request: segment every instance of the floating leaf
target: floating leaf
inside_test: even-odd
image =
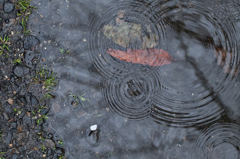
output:
[[[141,49],[152,48],[156,46],[158,42],[158,36],[152,33],[152,31],[149,25],[146,29],[146,31],[143,31],[141,27],[141,25],[135,23],[125,22],[123,18],[124,16],[125,11],[120,9],[115,20],[116,21],[116,25],[110,24],[106,25],[101,29],[104,35],[105,36],[109,39],[110,39],[117,44],[125,48],[129,47],[130,43],[138,43]],[[142,33],[145,32],[145,34]]]
[[[109,25],[105,25],[103,29],[103,33],[106,37],[110,39],[114,42],[125,48],[129,46],[130,42],[136,41],[137,39],[141,39],[141,26],[133,23],[125,23],[118,26]]]
[[[138,50],[131,49],[127,49],[127,51],[123,51],[114,49],[109,49],[108,48],[107,53],[123,61],[134,63],[137,63],[145,65],[156,66],[160,66],[169,64],[172,62],[172,58],[168,53],[168,52],[161,49],[154,48],[152,49],[136,49]]]

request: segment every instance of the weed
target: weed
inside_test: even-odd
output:
[[[18,13],[18,16],[21,16],[23,14],[27,15],[31,14],[31,13],[33,9],[37,9],[37,8],[30,5],[31,0],[18,0],[16,4],[17,9],[20,10],[20,13]]]
[[[36,114],[33,110],[32,113],[33,115],[37,115]]]
[[[39,106],[38,112],[39,112],[45,108],[47,107],[43,106]]]
[[[27,30],[27,23],[25,22],[27,22],[26,18],[28,19],[28,17],[27,17],[21,19],[21,23],[23,27],[23,32],[25,36],[29,34],[31,33],[29,32],[31,31]]]
[[[2,131],[1,129],[0,134],[0,142],[2,138],[2,133],[1,135]]]
[[[59,50],[61,54],[68,53],[70,51],[68,49],[64,49],[62,46],[60,49],[59,47]]]
[[[81,95],[81,96],[77,94],[78,95],[71,94],[71,92],[69,96],[74,98],[78,104],[79,102],[80,101],[83,106],[84,106],[83,102],[88,101],[89,101],[89,99],[82,97],[86,94]]]
[[[39,71],[36,71],[36,75],[34,79],[36,83],[37,82],[42,82],[45,86],[46,90],[48,91],[52,90],[52,88],[58,84],[57,80],[56,79],[56,74],[55,76],[53,71],[49,76],[49,71],[43,68],[40,68]]]
[[[42,152],[45,153],[45,151],[47,148],[43,145],[41,145]]]
[[[58,142],[63,148],[63,142],[61,138]]]
[[[49,94],[58,83],[58,80],[56,79],[57,75],[56,76],[54,72],[53,72],[50,74],[48,70],[45,69],[40,67],[39,70],[40,71],[36,71],[36,75],[33,79],[34,83],[42,83],[43,85],[44,90],[45,88],[45,94],[44,94],[42,99],[45,100],[46,100],[53,97],[51,94]]]
[[[18,0],[16,4],[16,8],[20,11],[16,13],[18,14],[17,15],[18,17],[22,16],[21,21],[21,23],[23,27],[23,32],[25,36],[31,32],[28,30],[27,29],[27,22],[29,18],[28,16],[30,15],[33,9],[37,9],[37,8],[30,5],[31,0]]]
[[[61,156],[60,154],[59,159],[65,159],[65,158],[62,154]]]
[[[9,51],[10,53],[10,48],[9,50],[8,45],[9,41],[8,43],[9,37],[5,35],[3,39],[2,38],[1,36],[0,39],[0,44],[1,42],[2,46],[0,46],[0,55],[2,55],[5,49]]]
[[[108,157],[112,155],[113,151],[113,149],[108,155]]]
[[[70,94],[69,96],[74,98],[77,103],[79,103],[79,101],[77,95]]]
[[[88,99],[83,97],[85,94],[81,95],[82,96],[78,95],[78,96],[81,102],[88,101],[90,100]],[[83,106],[83,103],[82,104]]]
[[[45,140],[41,135],[37,136],[40,138],[37,138],[44,141]]]
[[[22,111],[22,109],[16,109],[15,107],[14,111],[18,113],[16,114],[19,114],[20,115]]]
[[[45,139],[42,137],[41,133],[37,133],[37,138],[44,141]]]
[[[13,63],[17,64],[16,63],[22,64],[21,63],[21,59],[14,59]]]
[[[0,155],[2,155],[6,153],[7,152],[0,152]],[[5,159],[5,158],[0,156],[0,159]]]
[[[43,95],[43,99],[46,100],[51,99],[49,98],[53,98],[53,96],[51,94],[47,93]]]
[[[1,155],[5,154],[7,152],[0,152]],[[0,156],[0,159],[5,159],[5,158]]]
[[[48,119],[47,115],[42,115],[37,121],[38,126],[43,120],[44,122],[44,119]]]

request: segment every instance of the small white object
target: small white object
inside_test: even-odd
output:
[[[97,130],[97,125],[92,125],[90,128],[91,131],[93,131]]]

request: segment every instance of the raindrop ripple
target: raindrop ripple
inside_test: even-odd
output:
[[[234,22],[230,17],[221,16],[225,11],[222,6],[216,3],[210,2],[203,3],[199,2],[182,2],[176,3],[172,1],[168,2],[158,2],[154,3],[154,7],[151,11],[152,16],[151,20],[155,22],[155,26],[167,24],[172,33],[167,42],[172,45],[175,44],[179,46],[174,52],[170,52],[175,59],[181,59],[174,62],[168,67],[159,67],[155,72],[161,82],[161,86],[159,90],[155,90],[152,100],[153,106],[151,109],[151,116],[155,121],[159,123],[177,127],[183,127],[202,126],[213,122],[221,118],[225,113],[226,107],[222,100],[222,96],[227,97],[230,101],[231,97],[230,90],[234,84],[233,80],[236,76],[238,72],[238,63],[239,59],[238,52],[239,48],[237,43],[239,40],[239,33],[236,29]],[[201,47],[201,53],[190,49],[192,44]],[[182,54],[177,51],[182,50]]]
[[[235,152],[237,152],[237,153],[234,158],[236,157],[239,159],[240,155],[239,151],[240,145],[240,127],[239,123],[233,122],[232,123],[228,122],[219,122],[221,123],[216,123],[208,127],[201,131],[201,132],[197,137],[195,141],[195,144],[200,150],[199,154],[204,158],[210,159],[215,157],[212,156],[217,155],[220,157],[219,154],[215,154],[214,151],[222,147],[220,146],[226,144],[230,145],[226,148],[220,150],[223,152],[227,152],[228,151],[227,149],[235,148]],[[232,154],[227,154],[230,155],[234,155]],[[230,156],[227,157],[231,158]]]
[[[103,30],[104,26],[109,25],[118,26],[116,19],[119,11],[123,11],[125,16],[121,19],[125,21],[124,22],[141,26],[141,37],[149,37],[153,41],[151,34],[156,35],[157,39],[155,48],[162,49],[161,45],[165,42],[166,33],[163,29],[159,30],[159,28],[155,26],[154,22],[150,20],[151,14],[148,14],[147,10],[151,9],[152,6],[147,2],[141,1],[121,1],[117,2],[114,2],[107,5],[102,9],[102,12],[97,15],[92,16],[90,23],[91,28],[89,44],[90,54],[90,58],[99,74],[106,78],[117,78],[127,74],[131,71],[145,71],[150,72],[158,67],[152,67],[147,65],[135,64],[122,61],[105,52],[109,49],[115,49],[125,51],[129,48],[133,51],[139,49],[140,49],[140,44],[143,44],[144,39],[137,39],[140,43],[132,43],[127,47],[123,47],[115,43],[110,39],[103,35]],[[162,25],[161,28],[165,28]]]

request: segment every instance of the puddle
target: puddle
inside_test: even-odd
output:
[[[76,0],[43,1],[37,0],[33,2],[38,8],[32,15],[29,28],[33,31],[33,35],[38,36],[41,42],[41,49],[47,63],[50,63],[59,76],[59,86],[55,93],[56,98],[52,102],[52,111],[55,115],[51,122],[51,127],[59,133],[64,141],[64,147],[69,158],[164,158],[168,159],[217,158],[239,158],[239,116],[239,67],[239,5],[236,1],[226,2],[219,2],[193,1],[181,2],[176,0],[168,1],[150,1]],[[91,132],[90,127],[95,124],[100,127],[96,130]],[[160,53],[161,49],[165,53]]]

